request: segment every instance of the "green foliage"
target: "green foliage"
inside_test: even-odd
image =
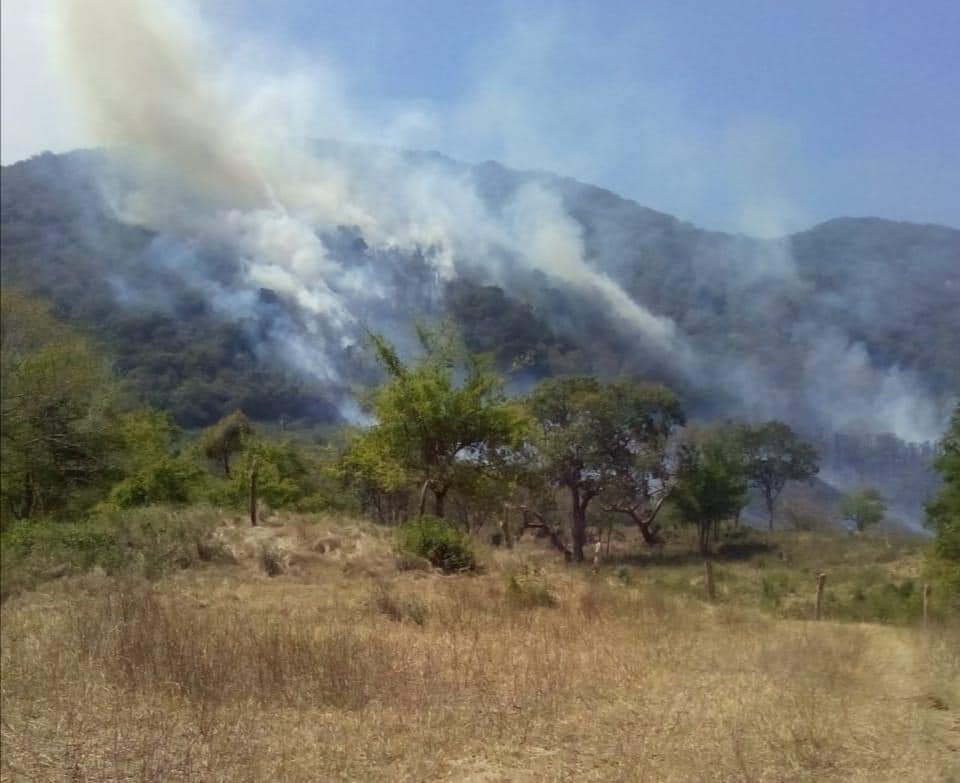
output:
[[[698,443],[689,444],[685,449],[680,481],[671,495],[671,500],[678,513],[680,522],[697,526],[700,551],[705,554],[709,551],[711,539],[716,537],[718,526],[724,520],[735,516],[747,503],[747,482],[744,470],[743,456],[736,445],[719,434],[715,434]]]
[[[817,451],[810,445],[806,443],[785,423],[777,421],[769,421],[760,425],[740,427],[738,439],[743,452],[746,476],[751,484],[761,491],[768,513],[769,528],[773,530],[775,505],[786,483],[790,481],[809,481],[819,472]]]
[[[186,504],[201,497],[205,478],[199,466],[178,450],[182,434],[167,413],[146,409],[124,414],[118,421],[117,430],[124,454],[123,471],[128,475],[112,487],[104,507],[120,509],[160,504],[175,505]]]
[[[539,377],[551,374],[551,354],[565,347],[554,335],[549,325],[530,305],[510,298],[499,286],[482,286],[466,280],[455,280],[448,285],[446,295],[447,308],[463,333],[466,344],[472,353],[491,355],[497,368],[502,371],[521,370]]]
[[[575,376],[545,380],[538,385],[529,399],[530,412],[537,425],[534,441],[541,471],[548,481],[569,491],[571,499],[574,559],[582,561],[586,536],[587,510],[592,500],[605,491],[629,485],[629,493],[642,492],[641,484],[658,478],[663,465],[668,437],[684,419],[678,398],[665,387],[627,382],[603,384],[593,377]]]
[[[199,442],[200,448],[205,457],[216,462],[222,467],[224,475],[229,479],[231,475],[231,461],[234,455],[243,449],[247,440],[255,433],[249,420],[242,411],[238,410],[229,414],[201,433]]]
[[[107,505],[120,509],[161,504],[180,505],[189,503],[195,496],[193,488],[199,485],[201,473],[198,467],[186,460],[172,457],[163,457],[113,486],[108,496]]]
[[[80,512],[101,496],[111,479],[117,476],[120,467],[115,459],[122,448],[114,424],[119,409],[119,396],[108,367],[83,337],[55,322],[41,304],[4,288],[0,302],[0,360],[2,395],[0,428],[2,513],[4,520]]]
[[[870,488],[865,488],[845,496],[841,503],[841,512],[843,519],[852,522],[858,532],[863,532],[869,527],[877,524],[882,521],[886,513],[886,504],[882,496],[877,490]]]
[[[378,423],[353,438],[344,460],[344,474],[353,483],[391,493],[414,484],[424,497],[427,490],[433,493],[435,514],[442,517],[447,493],[454,487],[467,491],[479,472],[508,477],[513,467],[512,456],[521,443],[526,421],[520,408],[506,399],[502,380],[482,358],[466,354],[451,333],[419,330],[424,354],[417,362],[407,366],[384,338],[371,335],[374,351],[387,376],[386,382],[371,394],[371,410]]]
[[[436,567],[447,573],[477,570],[478,562],[469,538],[463,533],[445,520],[429,516],[424,516],[419,519],[404,524],[397,530],[397,546],[400,551],[423,557]]]
[[[61,522],[45,519],[16,522],[0,534],[0,550],[2,554],[2,596],[31,587],[43,579],[85,572],[97,566],[108,574],[136,574],[154,579],[169,569],[187,567],[201,561],[206,538],[218,520],[213,510],[197,507],[184,511],[161,507],[146,508],[103,513],[81,522]]]
[[[935,532],[931,570],[955,597],[960,601],[960,404],[954,410],[949,428],[940,445],[940,453],[935,464],[943,479],[943,485],[935,499],[927,507],[927,523]]]

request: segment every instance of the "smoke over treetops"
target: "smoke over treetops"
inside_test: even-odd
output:
[[[598,189],[545,174],[518,173],[493,164],[471,167],[434,155],[396,152],[388,128],[370,127],[331,67],[314,63],[267,73],[234,63],[216,44],[216,34],[184,10],[137,0],[74,0],[63,5],[58,32],[63,71],[100,143],[116,152],[113,164],[97,168],[97,185],[115,220],[148,231],[149,241],[140,258],[196,293],[225,320],[256,325],[256,349],[334,386],[352,381],[350,365],[365,327],[384,330],[401,342],[412,318],[444,313],[448,291],[458,281],[500,286],[513,302],[527,302],[560,343],[603,344],[618,361],[588,368],[594,371],[640,373],[673,383],[707,415],[777,416],[816,431],[891,432],[906,440],[932,440],[942,431],[951,397],[960,386],[959,309],[948,305],[960,292],[960,231],[880,222],[840,221],[777,241],[703,231]],[[914,335],[907,352],[889,346],[907,333]],[[117,269],[116,298],[131,295]],[[575,369],[555,357],[544,372]],[[343,139],[342,144],[310,141],[318,137]],[[926,326],[915,321],[926,313],[936,315]]]

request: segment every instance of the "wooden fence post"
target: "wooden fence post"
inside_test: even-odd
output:
[[[926,629],[928,625],[929,615],[929,600],[931,589],[930,584],[924,583],[922,591],[922,609],[923,627]]]
[[[503,542],[508,549],[513,549],[513,538],[511,525],[510,513],[514,507],[508,503],[503,503],[502,516],[500,523],[501,532],[503,537]]]
[[[705,582],[708,599],[712,601],[716,598],[713,567],[710,559],[704,559],[705,578]]]
[[[817,573],[817,588],[815,614],[815,620],[819,621],[822,616],[822,607],[824,588],[826,577],[826,573]]]

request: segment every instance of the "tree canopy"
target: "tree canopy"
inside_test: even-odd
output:
[[[683,423],[684,417],[679,401],[673,393],[661,386],[627,382],[604,384],[592,377],[573,376],[546,380],[536,387],[529,400],[531,414],[537,424],[534,441],[541,469],[551,482],[570,493],[574,560],[583,561],[587,529],[587,511],[591,502],[602,493],[652,492],[652,482],[658,480],[667,439],[675,427]]]
[[[739,438],[745,461],[745,471],[750,483],[761,492],[768,514],[769,529],[773,529],[776,503],[785,485],[790,481],[809,481],[819,472],[818,456],[814,447],[805,442],[785,423],[778,421],[769,421],[759,425],[745,425],[740,429]]]
[[[872,488],[865,488],[846,495],[841,502],[841,512],[843,519],[852,523],[858,532],[863,532],[869,527],[877,524],[884,519],[887,507],[883,497],[880,492]]]
[[[956,595],[960,597],[960,404],[953,412],[949,428],[940,445],[940,452],[935,464],[943,479],[943,485],[936,497],[927,507],[927,524],[934,529],[935,536],[933,548],[935,560],[945,575],[947,582]]]
[[[356,472],[353,477],[391,491],[413,482],[419,493],[419,513],[423,514],[428,492],[433,496],[435,516],[443,517],[446,497],[452,488],[467,488],[481,474],[505,475],[511,470],[514,452],[521,447],[526,426],[522,408],[506,398],[501,377],[494,373],[485,357],[468,354],[450,331],[418,330],[423,354],[414,362],[404,362],[391,344],[380,335],[370,335],[374,352],[387,377],[370,397],[370,412],[377,423],[356,435],[345,458],[348,468]]]

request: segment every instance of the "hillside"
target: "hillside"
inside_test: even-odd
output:
[[[356,414],[353,389],[375,378],[363,345],[365,328],[386,333],[404,349],[416,319],[453,318],[472,350],[491,353],[519,392],[544,375],[585,372],[605,377],[634,374],[675,387],[694,417],[782,418],[838,455],[831,473],[856,483],[858,474],[833,443],[837,432],[859,440],[859,463],[898,461],[904,478],[892,491],[914,513],[933,486],[925,467],[930,448],[875,444],[884,432],[904,441],[929,441],[940,435],[951,398],[960,387],[960,230],[872,219],[837,219],[776,241],[709,232],[595,187],[548,174],[514,171],[492,162],[471,167],[431,153],[407,153],[383,163],[383,151],[318,143],[317,158],[341,166],[359,183],[379,183],[387,195],[416,187],[450,189],[476,213],[468,222],[455,198],[446,206],[430,192],[423,217],[401,215],[400,220],[421,221],[438,212],[445,222],[437,238],[383,239],[391,207],[386,201],[377,208],[385,226],[363,226],[285,213],[223,211],[184,197],[143,218],[134,215],[144,202],[165,204],[181,187],[159,184],[101,152],[46,154],[2,169],[2,283],[54,301],[58,316],[85,329],[104,346],[127,384],[148,403],[170,411],[187,428],[206,425],[238,406],[259,419],[330,423]],[[525,242],[546,254],[526,259]]]

